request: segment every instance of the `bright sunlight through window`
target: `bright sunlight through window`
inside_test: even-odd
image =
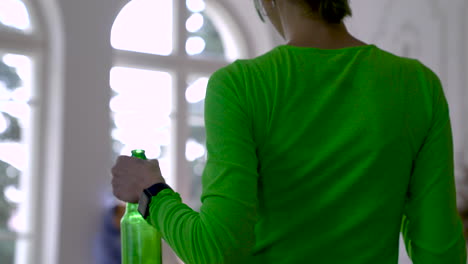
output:
[[[193,84],[188,87],[185,94],[187,102],[192,103],[197,103],[205,99],[206,91],[209,79],[210,78],[203,77],[194,82]]]
[[[199,158],[204,156],[206,151],[204,145],[203,145],[192,139],[189,139],[186,144],[186,157],[187,161],[192,162]]]
[[[187,7],[191,12],[195,13],[204,11],[206,7],[206,4],[204,0],[187,0],[186,3]]]
[[[199,31],[203,26],[204,24],[204,20],[203,16],[199,13],[193,13],[189,18],[186,23],[186,30],[192,33]]]
[[[187,39],[186,46],[186,51],[188,55],[196,55],[201,53],[205,50],[206,46],[206,43],[204,39],[200,37],[191,37]]]
[[[30,30],[31,26],[29,16],[26,7],[22,1],[16,0],[0,0],[0,23],[6,26],[26,31],[26,30]]]
[[[173,40],[172,36],[173,30],[173,0],[132,0],[124,7],[117,17],[112,28],[111,35],[111,43],[114,48],[124,50],[161,55],[171,55],[173,48]]]
[[[166,72],[142,69],[119,67],[112,67],[110,74],[110,86],[115,93],[110,102],[110,108],[112,112],[113,120],[115,126],[112,130],[112,137],[115,145],[114,150],[120,152],[121,155],[130,155],[132,149],[145,149],[148,158],[159,158],[161,169],[164,175],[171,175],[170,160],[170,156],[165,153],[171,142],[171,122],[170,115],[172,111],[172,90],[173,82],[172,75]],[[172,183],[172,178],[167,180]]]
[[[7,54],[3,56],[2,61],[7,65],[15,69],[17,74],[22,77],[20,86],[13,90],[9,90],[0,88],[2,96],[2,100],[0,102],[0,112],[3,118],[7,122],[3,123],[8,126],[2,131],[5,132],[11,124],[5,118],[5,114],[9,115],[12,118],[18,120],[20,126],[24,129],[30,129],[30,124],[31,110],[28,101],[32,92],[31,86],[32,68],[32,63],[31,59],[23,55]],[[22,142],[0,142],[0,147],[3,151],[0,152],[0,160],[12,165],[21,171],[25,171],[27,166],[26,153],[26,145]]]

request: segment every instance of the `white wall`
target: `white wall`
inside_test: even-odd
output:
[[[58,188],[47,189],[51,198],[58,198],[57,225],[50,226],[51,220],[44,223],[48,232],[56,231],[55,241],[47,241],[58,248],[44,246],[43,261],[39,264],[75,264],[92,263],[92,243],[101,218],[102,200],[103,193],[108,190],[110,180],[109,169],[112,163],[109,159],[110,148],[108,103],[110,96],[108,74],[112,64],[112,49],[109,43],[110,28],[117,13],[124,4],[124,0],[56,0],[61,13],[63,40],[63,95],[55,93],[49,96],[62,96],[64,109],[62,114],[63,126],[49,130],[59,134],[56,138],[58,149],[54,153],[61,158],[60,166],[55,166],[60,179]],[[465,112],[464,101],[466,97],[464,90],[467,86],[468,62],[468,51],[464,47],[468,42],[468,35],[466,31],[468,4],[467,0],[450,0],[446,2],[434,0],[353,0],[352,4],[355,16],[348,23],[351,29],[358,37],[394,52],[418,58],[432,68],[441,76],[451,105],[457,157],[457,178],[462,179],[466,129],[463,123]],[[271,32],[271,28],[259,22],[250,0],[218,0],[235,15],[235,20],[245,34],[247,45],[252,47],[248,54],[252,57],[265,52],[279,42],[278,36]],[[54,197],[53,190],[59,190]],[[45,173],[52,170],[47,167]]]
[[[109,34],[113,19],[122,3],[115,0],[79,0],[60,0],[56,4],[61,12],[61,21],[63,49],[63,54],[58,54],[52,49],[51,54],[62,55],[63,68],[51,72],[53,78],[55,74],[61,74],[61,93],[52,92],[49,96],[47,103],[54,103],[59,95],[64,106],[61,114],[62,126],[58,127],[60,136],[54,142],[59,146],[55,153],[60,164],[54,164],[53,160],[48,161],[50,165],[44,172],[58,171],[59,179],[54,183],[58,184],[57,189],[47,185],[45,190],[56,194],[46,193],[46,198],[50,197],[54,200],[46,200],[45,203],[58,205],[58,210],[45,212],[49,216],[57,215],[58,219],[47,219],[44,224],[48,233],[43,236],[50,239],[40,245],[42,249],[40,258],[44,264],[69,263],[92,263],[92,243],[100,222],[102,195],[110,182],[110,149],[109,130],[110,118],[108,110],[110,91],[108,78],[112,60],[112,50],[109,43]],[[57,124],[51,124],[49,130],[57,130]],[[45,146],[44,153],[50,153]],[[48,243],[57,247],[47,247]]]

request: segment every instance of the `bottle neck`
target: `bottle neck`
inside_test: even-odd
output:
[[[127,203],[126,206],[126,211],[125,211],[126,213],[135,212],[138,210],[138,203]]]

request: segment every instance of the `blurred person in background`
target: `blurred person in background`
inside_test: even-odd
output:
[[[107,206],[100,229],[95,242],[94,252],[96,261],[95,264],[121,264],[121,246],[120,223],[121,219],[125,212],[125,204],[119,201],[113,201],[111,205]]]
[[[207,87],[205,107],[208,159],[202,178],[203,186],[202,205],[198,214],[181,201],[180,196],[165,183],[157,163],[120,155],[112,170],[114,195],[125,202],[141,202],[140,194],[151,199],[143,214],[185,263],[301,263],[394,264],[398,262],[399,234],[403,233],[407,250],[414,263],[466,264],[466,252],[462,222],[456,210],[452,134],[447,101],[439,78],[427,67],[417,60],[397,56],[353,37],[346,29],[342,19],[352,14],[347,0],[259,0],[254,2],[262,20],[269,20],[287,43],[251,60],[239,60],[213,74]]]

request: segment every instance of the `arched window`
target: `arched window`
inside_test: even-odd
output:
[[[39,124],[37,114],[41,106],[39,80],[39,67],[43,45],[40,32],[41,28],[32,6],[20,0],[2,0],[0,4],[0,259],[2,263],[15,264],[31,263],[36,235],[35,210],[38,201],[36,192],[32,188],[38,180],[39,174],[35,169],[35,156],[38,140],[35,140]]]
[[[206,154],[203,112],[203,105],[208,78],[213,72],[234,60],[246,56],[244,40],[240,38],[239,30],[233,22],[227,25],[222,22],[234,20],[225,16],[221,6],[215,6],[203,0],[132,0],[121,10],[114,23],[111,35],[111,44],[115,49],[114,66],[110,74],[110,82],[113,94],[110,104],[113,123],[112,134],[114,158],[121,154],[129,155],[131,150],[137,148],[146,149],[148,158],[158,158],[164,177],[194,209],[199,208],[201,188],[200,177],[204,167]],[[218,11],[222,13],[225,19],[219,19]]]

